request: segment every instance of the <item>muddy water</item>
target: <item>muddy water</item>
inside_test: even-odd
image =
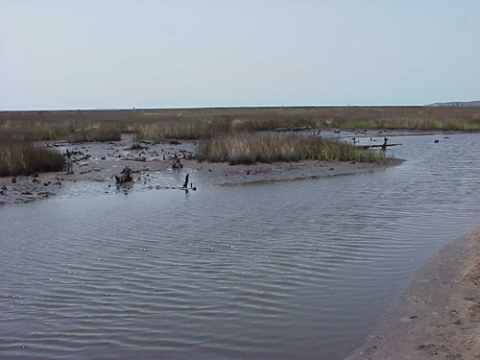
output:
[[[200,173],[195,175],[200,190],[188,195],[180,191],[142,191],[116,195],[104,194],[106,184],[94,184],[70,191],[84,192],[82,196],[67,196],[29,204],[0,207],[0,261],[2,272],[0,283],[0,359],[23,359],[342,359],[360,345],[377,325],[393,300],[426,259],[445,243],[477,226],[480,180],[479,135],[466,135],[404,137],[390,139],[405,145],[389,150],[397,157],[409,160],[400,166],[377,172],[351,176],[228,187],[210,186]]]

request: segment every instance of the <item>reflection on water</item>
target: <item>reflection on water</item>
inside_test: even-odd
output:
[[[480,167],[478,134],[464,134],[444,139],[438,136],[402,137],[403,146],[392,149],[396,157],[408,159],[403,165],[374,173],[332,178],[240,186],[230,188],[210,186],[196,174],[201,190],[187,196],[181,191],[157,191],[131,192],[129,196],[104,194],[105,184],[91,184],[86,196],[64,197],[30,204],[0,207],[2,278],[0,282],[0,356],[7,359],[58,359],[63,358],[142,359],[342,359],[360,345],[379,322],[383,313],[413,274],[435,250],[476,225]],[[179,185],[177,180],[165,177],[161,181]]]

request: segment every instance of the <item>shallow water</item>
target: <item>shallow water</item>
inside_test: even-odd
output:
[[[77,185],[67,190],[74,194],[36,203],[0,207],[0,232],[2,277],[0,281],[0,357],[7,359],[133,359],[342,359],[364,342],[394,299],[428,257],[443,245],[477,226],[480,179],[479,134],[455,135],[398,137],[389,141],[405,144],[387,151],[408,161],[397,167],[366,174],[318,179],[227,187],[211,186],[200,172],[194,175],[200,190],[187,195],[180,191],[133,191],[128,196],[105,194],[106,184]],[[177,184],[182,175],[157,174],[156,182]]]

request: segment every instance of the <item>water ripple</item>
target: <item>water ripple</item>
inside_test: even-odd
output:
[[[172,359],[315,359],[320,358],[341,359],[360,344],[374,327],[397,294],[419,268],[438,248],[477,225],[480,182],[480,161],[477,156],[480,145],[477,134],[454,135],[434,146],[433,137],[402,137],[403,146],[395,149],[395,156],[408,159],[403,165],[383,171],[355,176],[221,188],[206,185],[190,199],[180,192],[137,192],[128,197],[104,195],[59,198],[44,202],[0,208],[1,250],[0,259],[5,270],[0,281],[0,357],[20,359],[100,358],[105,359],[155,358]]]

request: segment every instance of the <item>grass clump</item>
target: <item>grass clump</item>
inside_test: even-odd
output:
[[[2,141],[0,145],[0,177],[23,175],[30,175],[35,173],[57,171],[63,170],[66,162],[65,157],[56,150],[41,147],[28,142],[16,142]]]
[[[301,159],[302,155],[300,147],[298,146],[301,139],[297,137],[289,137],[289,141],[281,141],[288,138],[283,136],[277,136],[270,134],[257,134],[253,135],[247,134],[236,134],[234,135],[226,135],[203,141],[200,145],[197,157],[199,161],[222,162],[228,162],[231,164],[249,164],[259,162],[263,162],[268,163],[278,161],[297,161]]]
[[[239,164],[251,164],[259,162],[268,163],[280,161],[319,160],[326,161],[347,161],[370,162],[380,162],[385,161],[385,152],[367,150],[337,141],[328,141],[313,137],[303,137],[291,135],[261,134],[232,134],[205,140],[200,144],[197,156],[198,161],[221,162],[227,162],[232,165]]]

